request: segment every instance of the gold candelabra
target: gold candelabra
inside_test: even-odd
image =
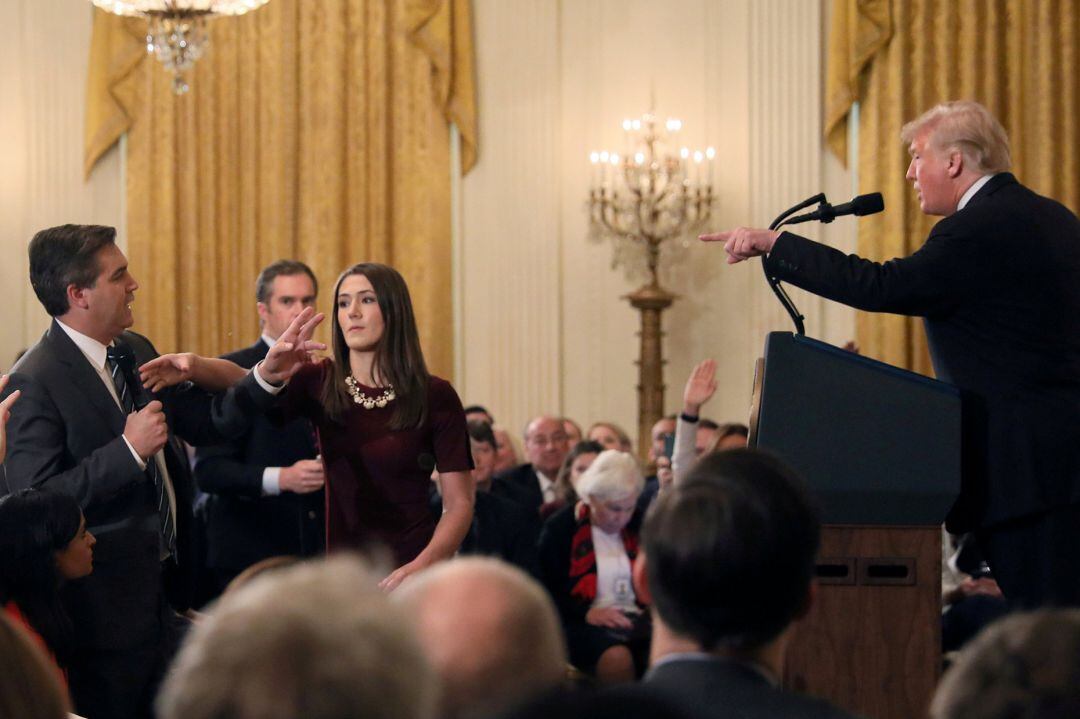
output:
[[[642,459],[646,459],[651,439],[651,427],[663,414],[664,406],[662,313],[677,297],[660,285],[661,250],[667,241],[698,233],[709,219],[714,201],[713,180],[714,147],[694,151],[684,145],[676,152],[674,140],[683,127],[680,119],[668,118],[661,127],[652,110],[640,118],[623,120],[624,152],[595,151],[590,154],[592,173],[589,201],[592,231],[600,238],[610,238],[615,244],[615,264],[626,264],[631,271],[645,269],[648,281],[625,298],[641,315],[638,399],[638,451]]]

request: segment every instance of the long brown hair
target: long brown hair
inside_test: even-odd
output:
[[[373,371],[375,376],[393,386],[396,396],[390,428],[396,430],[418,427],[427,420],[427,394],[430,377],[423,355],[409,292],[403,277],[392,267],[376,263],[359,263],[344,270],[337,280],[332,297],[333,310],[331,314],[333,366],[323,386],[322,400],[327,416],[337,422],[342,422],[353,401],[346,388],[345,379],[351,372],[349,352],[338,318],[338,294],[345,277],[362,274],[371,282],[382,315],[384,326],[383,334],[375,348]]]

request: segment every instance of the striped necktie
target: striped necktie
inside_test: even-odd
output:
[[[133,389],[141,389],[135,376],[135,357],[129,345],[118,343],[107,348],[107,367],[115,387],[119,401],[126,416],[137,410]],[[157,465],[156,457],[150,456],[146,462],[146,473],[153,483],[156,491],[157,505],[162,539],[168,552],[174,556],[176,552],[176,536],[175,525],[171,510],[167,487]]]

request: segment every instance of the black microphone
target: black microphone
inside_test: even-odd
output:
[[[144,387],[137,369],[137,359],[131,346],[122,340],[117,339],[114,344],[112,355],[119,368],[124,374],[124,378],[130,388],[132,397],[136,410],[143,410],[155,397]]]
[[[872,193],[855,197],[852,201],[833,206],[827,202],[822,202],[818,209],[812,212],[790,218],[783,224],[793,224],[810,221],[820,221],[827,224],[839,216],[849,215],[862,216],[875,214],[884,210],[884,203],[881,193]]]

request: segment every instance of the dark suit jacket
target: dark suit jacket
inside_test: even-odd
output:
[[[501,473],[494,477],[491,492],[496,495],[507,498],[529,509],[538,514],[540,508],[543,504],[543,494],[540,488],[535,469],[531,463],[526,463]]]
[[[163,452],[177,499],[177,557],[163,564],[160,559],[156,490],[131,453],[122,436],[126,418],[89,362],[55,320],[45,336],[14,365],[7,391],[22,390],[22,395],[13,407],[7,428],[9,444],[5,463],[7,492],[35,486],[74,496],[81,505],[89,529],[96,537],[93,574],[68,586],[78,651],[123,650],[159,642],[168,620],[162,594],[162,582],[173,608],[187,608],[191,583],[190,525],[193,485],[185,453],[175,435],[195,444],[215,442],[244,429],[244,413],[260,411],[249,377],[225,396],[214,397],[188,384],[163,390],[154,397],[162,401],[171,433]],[[122,337],[132,348],[140,365],[158,355],[146,338],[127,331]]]
[[[262,478],[265,467],[287,467],[302,459],[314,459],[317,455],[313,429],[306,419],[297,419],[279,427],[264,416],[252,417],[252,427],[241,437],[226,444],[201,448],[196,452],[195,479],[200,490],[209,495],[207,503],[207,566],[236,573],[267,557],[283,555],[312,556],[322,551],[325,541],[324,491],[302,494],[287,492],[274,496],[262,496]],[[252,368],[268,353],[269,347],[261,339],[253,346],[222,356],[245,368]]]
[[[534,576],[538,574],[536,542],[539,531],[539,518],[517,503],[486,491],[477,490],[472,522],[459,550],[462,555],[495,556],[515,565]],[[437,504],[441,514],[441,499]]]
[[[675,659],[650,669],[643,679],[643,687],[679,705],[697,719],[852,719],[851,715],[821,700],[782,690],[772,685],[757,670],[738,662],[719,658],[715,659]]]
[[[1080,501],[1080,222],[1069,209],[1020,185],[1010,173],[994,176],[962,209],[937,223],[923,246],[911,256],[881,264],[845,254],[789,233],[781,234],[767,260],[767,270],[780,279],[820,295],[860,309],[923,316],[936,377],[959,386],[964,395],[965,469],[961,495],[949,518],[949,530],[958,533],[1038,513]]]

